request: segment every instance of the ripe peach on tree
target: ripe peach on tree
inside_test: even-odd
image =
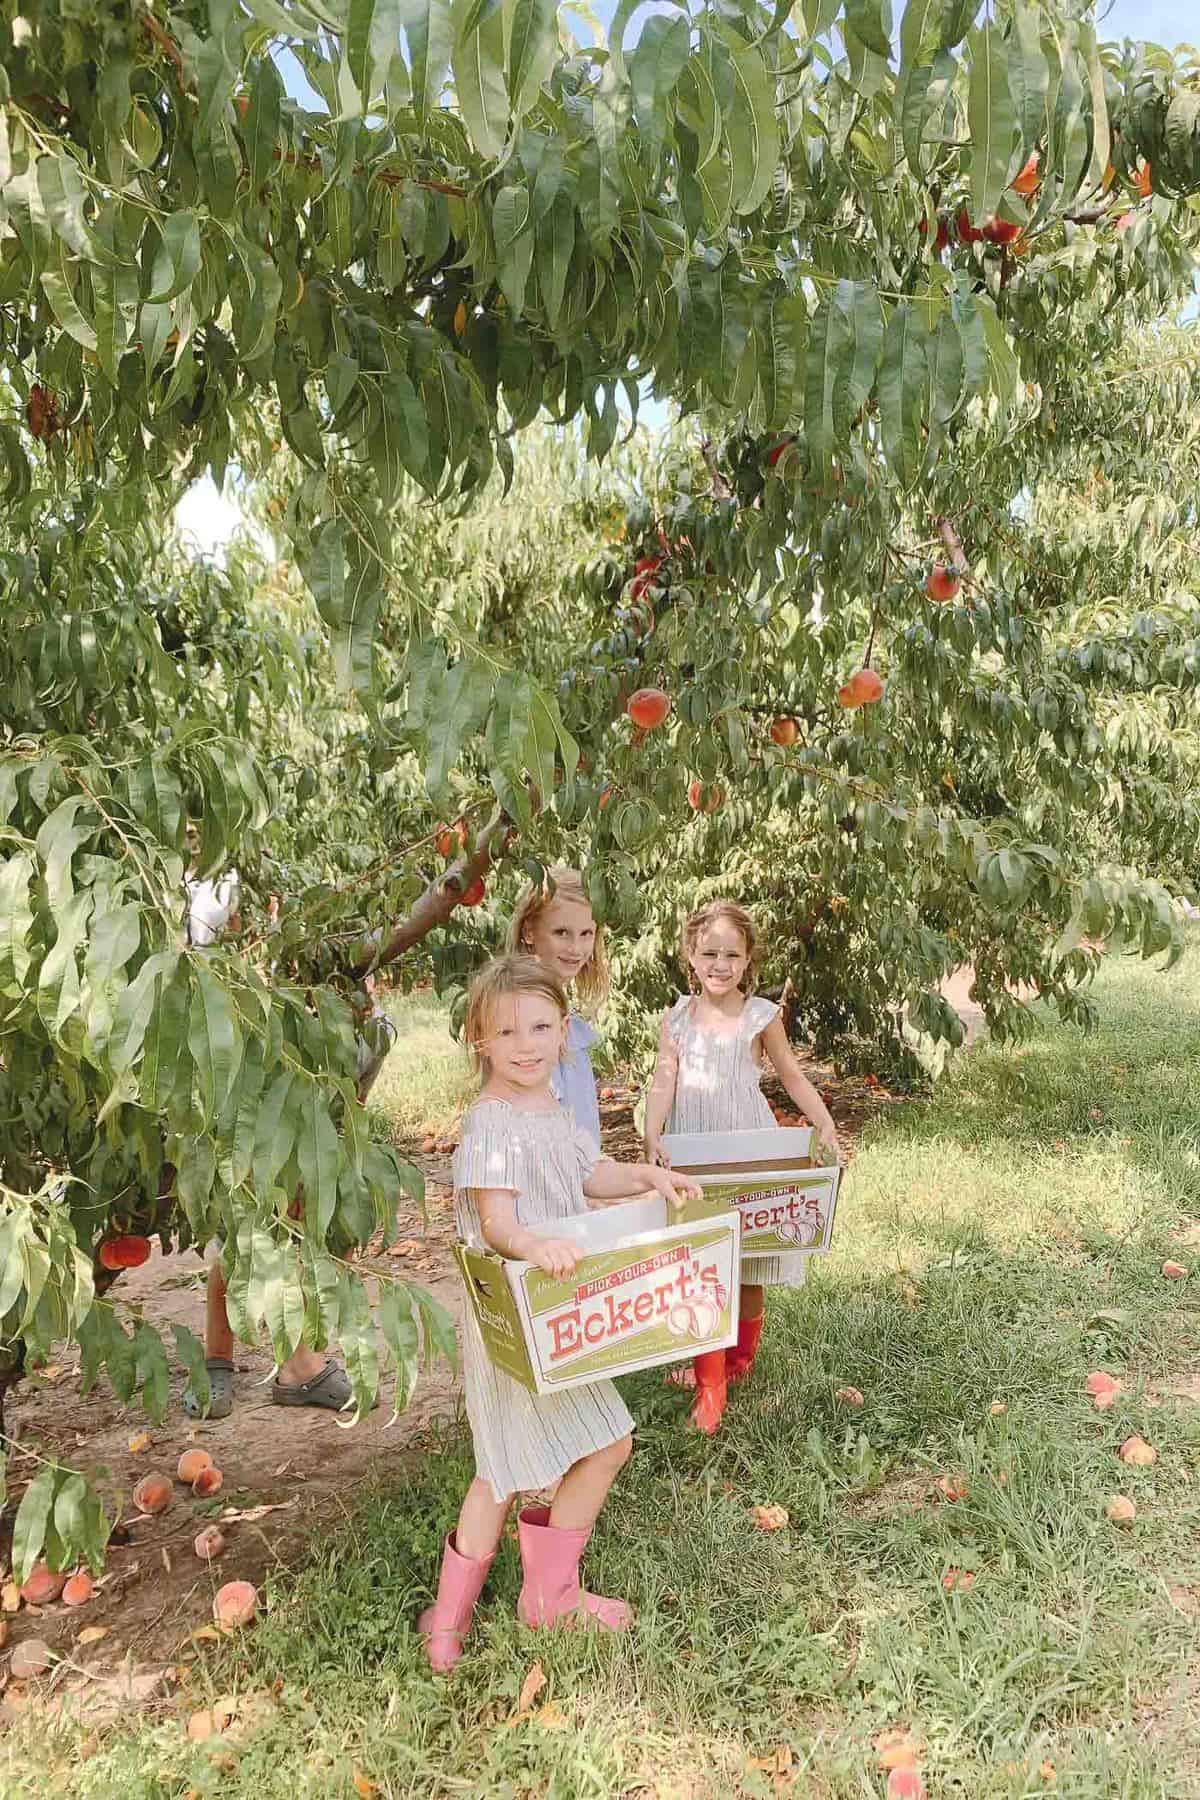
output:
[[[654,729],[665,721],[671,709],[671,697],[660,688],[646,687],[638,690],[629,698],[625,709],[635,726],[644,732]]]

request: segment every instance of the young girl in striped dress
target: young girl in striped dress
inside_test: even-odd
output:
[[[535,1395],[491,1364],[469,1307],[463,1323],[465,1399],[475,1449],[476,1473],[445,1546],[436,1601],[418,1620],[434,1670],[446,1671],[456,1663],[477,1600],[500,1539],[513,1496],[559,1484],[551,1506],[525,1506],[517,1520],[523,1576],[517,1615],[526,1625],[549,1625],[581,1614],[610,1629],[624,1628],[630,1615],[624,1601],[587,1593],[580,1585],[579,1561],[613,1480],[631,1452],[632,1419],[611,1381],[600,1381],[549,1395]],[[570,1009],[559,979],[532,957],[506,956],[488,965],[471,986],[466,1023],[468,1042],[483,1077],[482,1092],[465,1116],[455,1166],[457,1224],[463,1241],[532,1263],[558,1278],[569,1276],[582,1257],[574,1240],[555,1234],[555,1222],[653,1189],[673,1204],[699,1190],[660,1166],[599,1161],[597,1147],[553,1097],[552,1077],[561,1058]]]
[[[508,951],[533,955],[557,976],[579,1007],[570,1012],[563,1055],[551,1083],[554,1096],[600,1147],[600,1122],[597,1090],[589,1053],[598,1035],[590,1021],[608,998],[609,979],[602,926],[597,925],[579,871],[558,866],[550,868],[543,883],[530,883],[519,898],[508,934]]]
[[[675,1134],[771,1128],[775,1122],[760,1085],[763,1060],[768,1058],[797,1107],[811,1120],[817,1136],[834,1162],[839,1155],[835,1126],[818,1093],[801,1070],[789,1045],[777,1004],[753,994],[753,980],[759,952],[753,919],[741,906],[720,900],[701,908],[685,921],[681,950],[693,990],[663,1015],[656,1071],[646,1100],[645,1145],[650,1162],[667,1163],[661,1140],[664,1128]],[[752,1369],[763,1326],[765,1300],[763,1283],[787,1281],[777,1258],[743,1257],[738,1344],[728,1351],[704,1352],[692,1364],[697,1395],[691,1414],[692,1423],[710,1435],[718,1429],[725,1406],[727,1380],[747,1377]]]

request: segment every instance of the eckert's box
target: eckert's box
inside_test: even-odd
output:
[[[808,1127],[665,1135],[662,1142],[674,1169],[690,1175],[703,1189],[709,1204],[737,1208],[742,1220],[742,1255],[772,1257],[775,1280],[793,1280],[803,1273],[809,1256],[829,1250],[841,1171],[838,1166],[812,1167],[810,1153],[813,1132]]]
[[[587,1253],[570,1278],[558,1279],[527,1263],[457,1245],[456,1256],[473,1312],[491,1361],[531,1391],[544,1394],[687,1358],[702,1351],[727,1347],[737,1339],[741,1217],[736,1210],[701,1200],[680,1214],[656,1196],[553,1222],[553,1235],[575,1238]]]

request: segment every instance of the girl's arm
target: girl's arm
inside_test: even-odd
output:
[[[573,1272],[585,1253],[579,1245],[564,1237],[557,1238],[535,1233],[519,1223],[516,1206],[517,1197],[513,1189],[471,1189],[477,1209],[483,1236],[488,1245],[506,1258],[531,1262],[553,1276],[564,1277]]]
[[[811,1120],[818,1137],[836,1163],[840,1154],[836,1131],[832,1118],[815,1088],[803,1073],[791,1048],[781,1019],[778,1015],[762,1033],[763,1046],[786,1090],[800,1111]]]
[[[700,1198],[701,1190],[687,1178],[653,1163],[627,1164],[606,1160],[597,1163],[583,1183],[583,1191],[596,1209],[628,1199],[650,1190],[658,1193],[673,1206],[681,1206],[686,1199]]]
[[[660,1037],[655,1071],[647,1093],[644,1132],[644,1144],[648,1161],[652,1164],[667,1165],[668,1160],[661,1144],[662,1131],[674,1100],[678,1068],[678,1051],[668,1029],[668,1013],[664,1012],[660,1032]]]

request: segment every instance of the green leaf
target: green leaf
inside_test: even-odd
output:
[[[531,200],[526,188],[510,185],[502,188],[496,197],[493,209],[493,228],[496,246],[497,278],[514,318],[520,318],[524,310],[526,286],[532,263],[534,236],[531,226]]]
[[[268,1193],[292,1154],[296,1131],[296,1112],[288,1107],[291,1087],[295,1078],[289,1070],[273,1075],[255,1122],[255,1138],[251,1165],[255,1190],[260,1196]]]
[[[188,1029],[188,1045],[200,1087],[206,1120],[210,1120],[220,1113],[236,1080],[242,1057],[242,1037],[235,1012],[227,992],[215,978],[202,958],[196,958],[192,969],[193,986]]]
[[[450,65],[451,47],[451,0],[405,0],[403,15],[405,33],[410,52],[412,83],[412,104],[420,121],[435,114]]]
[[[925,418],[928,377],[925,330],[916,308],[907,300],[897,305],[884,335],[878,387],[879,415],[883,449],[899,480],[907,488],[914,484],[923,461],[921,431]]]
[[[283,85],[272,57],[266,56],[260,59],[255,69],[244,127],[251,185],[256,191],[271,180],[277,173]]]
[[[633,94],[635,114],[640,130],[657,151],[666,130],[669,100],[690,57],[690,21],[686,18],[668,19],[660,15],[648,19],[630,63],[630,78]]]
[[[92,243],[84,223],[83,208],[87,193],[78,167],[73,158],[64,154],[39,156],[36,166],[37,189],[45,215],[56,234],[73,254],[86,260],[94,260]]]
[[[575,208],[571,193],[564,188],[555,195],[548,217],[539,222],[536,233],[539,286],[548,325],[552,331],[557,327],[563,303],[563,298],[575,243]]]
[[[498,0],[472,23],[469,18],[481,10],[476,0],[454,0],[452,15],[453,42],[451,63],[456,95],[468,133],[478,153],[490,159],[498,158],[503,150],[509,116],[508,92],[504,77],[504,26]]]
[[[542,81],[547,73],[556,45],[557,0],[505,0],[506,48],[506,76],[512,112],[516,119],[522,119],[533,105]]]
[[[207,1409],[211,1399],[211,1382],[206,1363],[206,1353],[204,1344],[186,1325],[173,1322],[171,1326],[177,1360],[183,1365],[188,1377],[187,1387],[195,1396],[202,1409]]]
[[[64,264],[58,269],[48,268],[42,271],[39,279],[53,313],[63,329],[85,349],[92,351],[97,350],[97,336],[94,329],[84,316],[75,300],[71,283]],[[60,258],[63,254],[63,245],[58,246]]]
[[[1026,156],[1048,137],[1047,99],[1049,84],[1049,69],[1042,46],[1037,8],[1019,3],[1014,10],[1012,31],[1008,45],[1008,81],[1013,103],[1021,148]]]
[[[1008,48],[997,24],[991,23],[970,34],[971,68],[968,108],[968,126],[972,145],[971,164],[971,186],[974,217],[981,221],[995,215],[1007,182],[1013,154],[1017,123],[1008,77]]]
[[[34,917],[29,895],[34,873],[33,859],[23,851],[10,855],[0,868],[0,994],[15,999],[21,998],[31,963],[31,954],[26,942]]]
[[[296,1152],[304,1188],[305,1224],[310,1236],[323,1243],[333,1218],[337,1200],[338,1162],[338,1137],[326,1104],[314,1082],[308,1081],[299,1114]]]
[[[54,1501],[58,1471],[54,1465],[42,1465],[26,1489],[17,1513],[13,1531],[12,1560],[13,1575],[19,1585],[27,1580],[44,1547]]]
[[[198,217],[193,211],[185,210],[169,214],[159,229],[160,239],[151,277],[151,291],[147,298],[152,302],[166,302],[175,298],[191,285],[201,266],[202,250]]]
[[[94,900],[93,892],[86,890],[76,894],[56,911],[57,934],[53,945],[42,962],[38,980],[38,1009],[50,1032],[56,1037],[77,1008],[81,998],[81,987],[76,954],[84,939]]]
[[[492,700],[492,678],[485,666],[465,657],[449,669],[439,700],[436,716],[428,722],[426,784],[436,804],[448,797],[447,778],[466,745],[483,724]]]
[[[757,48],[748,45],[730,56],[734,79],[733,100],[724,122],[733,175],[733,208],[739,215],[755,211],[769,194],[779,156],[779,134],[775,108],[775,84]]]
[[[886,61],[890,61],[892,21],[890,0],[845,0],[845,28],[868,49]]]
[[[382,599],[381,575],[378,561],[363,544],[360,536],[348,537],[340,521],[327,521],[319,530],[311,553],[301,568],[313,595],[322,618],[331,630],[336,679],[343,690],[369,691],[373,680],[373,639]]]

